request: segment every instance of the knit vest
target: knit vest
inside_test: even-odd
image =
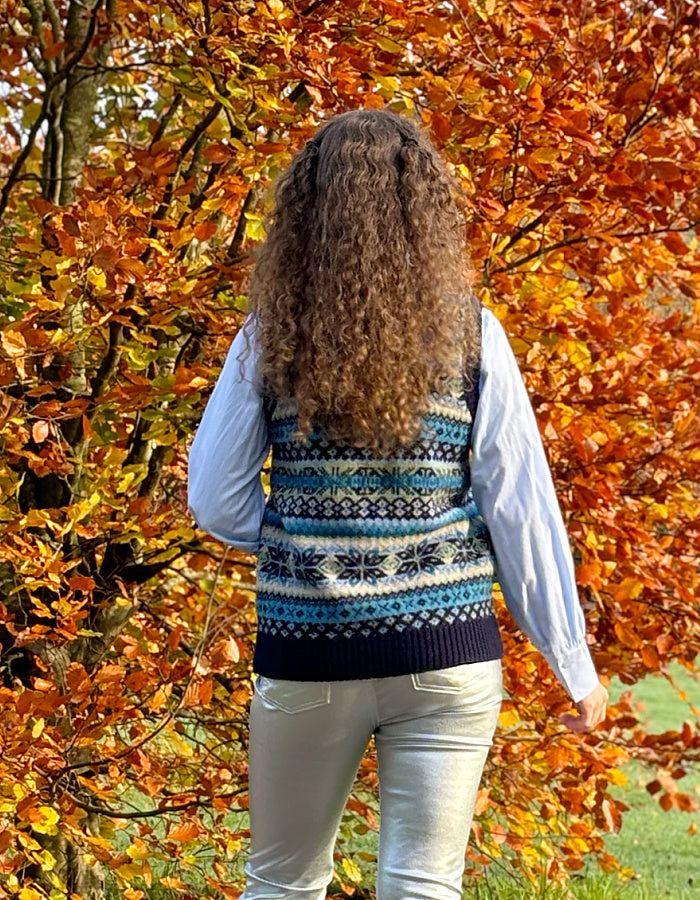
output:
[[[452,379],[443,395],[432,391],[421,438],[388,459],[373,458],[370,450],[328,441],[315,426],[306,447],[291,435],[297,425],[294,399],[265,401],[272,450],[270,489],[262,519],[256,578],[258,625],[253,669],[263,676],[295,680],[338,680],[393,676],[502,657],[503,650],[491,597],[496,565],[488,530],[471,496],[468,458],[472,423],[469,399],[460,379]]]

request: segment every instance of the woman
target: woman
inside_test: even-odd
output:
[[[249,316],[233,342],[190,450],[188,508],[201,528],[229,544],[258,555],[255,683],[250,712],[249,779],[251,845],[244,898],[323,900],[333,873],[333,847],[341,816],[369,738],[375,735],[381,803],[377,890],[378,900],[459,899],[476,792],[501,706],[501,643],[490,595],[497,573],[509,610],[549,663],[579,710],[563,722],[576,731],[590,730],[604,719],[607,694],[590,659],[568,542],[531,406],[505,333],[494,315],[473,301],[462,223],[455,198],[459,189],[436,149],[419,128],[392,111],[367,109],[337,114],[301,149],[278,180],[268,233],[251,275]],[[269,500],[265,498],[259,474],[272,445]]]

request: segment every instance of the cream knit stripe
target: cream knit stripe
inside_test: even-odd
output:
[[[278,594],[282,597],[312,601],[315,600],[327,602],[335,600],[333,592],[341,588],[344,598],[371,598],[399,592],[425,590],[442,586],[461,584],[467,586],[472,582],[493,576],[496,567],[492,556],[482,557],[470,564],[466,574],[464,565],[442,565],[437,572],[425,571],[412,576],[404,577],[387,576],[372,582],[360,581],[354,584],[345,579],[341,581],[332,578],[328,579],[324,591],[324,584],[296,583],[290,580],[278,581],[261,576],[258,581],[258,593],[271,594]]]

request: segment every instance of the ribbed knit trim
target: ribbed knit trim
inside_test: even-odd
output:
[[[503,657],[503,648],[496,618],[490,614],[477,620],[460,621],[378,634],[337,638],[286,637],[261,633],[257,635],[253,666],[255,672],[266,677],[305,681],[317,680],[330,681],[394,676]]]

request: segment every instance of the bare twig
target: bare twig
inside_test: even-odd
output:
[[[137,819],[163,815],[172,812],[184,811],[199,806],[210,803],[213,799],[225,799],[237,797],[248,792],[248,788],[244,787],[233,791],[215,795],[211,798],[193,799],[184,803],[161,807],[151,810],[128,812],[110,809],[105,807],[87,803],[81,800],[65,788],[63,790],[80,809],[118,819]]]

